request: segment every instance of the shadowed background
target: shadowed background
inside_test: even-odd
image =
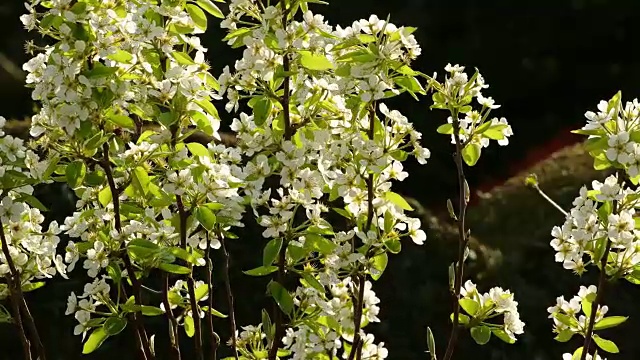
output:
[[[605,174],[593,171],[581,145],[570,146],[581,138],[570,135],[568,130],[582,126],[584,113],[622,89],[624,99],[631,100],[639,94],[640,65],[632,50],[640,34],[636,24],[640,3],[632,0],[519,1],[495,0],[478,1],[466,0],[330,0],[330,5],[312,7],[333,25],[345,25],[374,13],[385,19],[388,13],[395,24],[419,27],[415,34],[424,51],[413,67],[423,72],[444,74],[443,68],[448,62],[479,68],[490,87],[484,93],[503,106],[493,113],[508,118],[515,133],[508,148],[491,145],[483,154],[477,166],[467,172],[471,188],[483,190],[483,196],[476,196],[468,216],[477,257],[465,273],[479,283],[482,291],[497,285],[513,289],[520,304],[521,317],[527,324],[524,336],[514,345],[506,345],[495,339],[485,347],[476,346],[467,334],[463,334],[455,359],[555,359],[581,345],[576,339],[566,344],[554,342],[546,308],[554,304],[556,295],[574,296],[580,284],[595,283],[593,270],[580,280],[553,262],[553,251],[549,246],[551,226],[563,222],[563,216],[523,185],[523,176],[515,176],[543,160],[533,171],[540,173],[541,185],[567,209],[581,185]],[[426,325],[433,328],[439,353],[444,350],[449,329],[447,321],[450,310],[446,268],[454,260],[456,235],[446,216],[445,200],[456,197],[455,170],[448,138],[434,131],[445,120],[445,112],[429,111],[429,98],[417,103],[410,96],[401,96],[388,104],[409,117],[424,135],[424,143],[433,153],[428,165],[408,164],[409,178],[396,186],[399,192],[413,199],[430,238],[422,248],[407,241],[401,254],[392,257],[386,273],[374,286],[382,302],[381,323],[368,326],[388,346],[391,359],[426,359]],[[21,0],[2,0],[0,8],[0,114],[10,119],[23,119],[33,114],[34,106],[23,83],[21,64],[29,59],[22,49],[26,39],[42,40],[26,33],[18,19],[24,9]],[[68,292],[82,289],[82,278],[70,281],[54,280],[45,288],[28,295],[51,359],[78,359],[81,339],[71,334],[75,319],[63,315]],[[250,226],[232,246],[235,253],[232,278],[236,294],[240,325],[259,322],[259,307],[266,302],[263,279],[246,278],[240,271],[253,267],[264,242],[256,228]],[[610,359],[640,359],[640,345],[635,339],[635,330],[640,328],[640,310],[636,305],[640,292],[624,282],[608,288],[605,299],[613,315],[631,315],[631,319],[615,331],[603,331],[602,336],[615,340],[622,352]],[[224,34],[210,18],[210,29],[203,38],[214,75],[241,55],[239,51],[229,49],[220,40]],[[73,199],[61,189],[40,188],[40,199],[53,210],[49,218],[61,220],[72,211]],[[110,340],[90,359],[129,358],[130,334],[126,332]],[[0,359],[16,359],[21,356],[12,326],[0,323]],[[165,333],[163,318],[148,320],[160,346]],[[225,320],[217,320],[216,327],[223,339],[229,338]],[[224,295],[220,289],[215,295],[221,311],[225,312]],[[227,125],[233,117],[220,110]]]

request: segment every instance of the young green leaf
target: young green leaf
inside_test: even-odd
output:
[[[308,51],[301,51],[300,53],[301,55],[300,62],[302,66],[310,70],[323,71],[333,69],[333,65],[324,55],[318,54],[314,54]]]
[[[617,346],[613,341],[602,338],[598,335],[593,333],[592,337],[595,342],[599,348],[607,352],[612,353],[618,353],[619,351],[618,347]]]
[[[278,255],[282,247],[283,243],[283,238],[274,238],[267,243],[264,248],[263,253],[263,265],[266,267],[271,266],[274,261]]]
[[[278,270],[278,267],[274,266],[261,266],[250,270],[244,271],[242,272],[246,274],[246,275],[255,276],[264,276],[272,273]]]
[[[469,143],[462,151],[462,155],[464,160],[466,164],[470,166],[474,166],[477,162],[480,157],[481,153],[481,145],[474,143]]]
[[[410,211],[414,210],[406,200],[400,195],[394,192],[386,192],[385,195],[385,199],[404,210]]]
[[[102,344],[109,336],[103,327],[95,329],[89,336],[83,347],[82,354],[89,354],[99,348]]]
[[[280,284],[277,282],[273,281],[269,283],[268,288],[270,293],[282,311],[286,314],[290,314],[293,309],[293,299],[287,290]]]
[[[105,332],[108,336],[116,335],[125,329],[127,324],[127,320],[121,317],[113,316],[108,318],[104,323],[103,328]]]
[[[621,316],[609,316],[611,317],[606,317],[595,323],[594,328],[594,330],[601,330],[611,328],[619,325],[625,322],[628,318],[629,317]]]
[[[491,330],[486,326],[477,326],[472,328],[470,332],[472,337],[476,343],[480,345],[484,345],[489,342],[491,335]]]
[[[210,14],[217,18],[224,19],[225,17],[220,9],[213,3],[209,0],[196,0],[196,2],[199,6]]]

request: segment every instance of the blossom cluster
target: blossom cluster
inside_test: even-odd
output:
[[[403,212],[412,208],[401,196],[391,191],[392,181],[403,181],[408,175],[401,164],[410,153],[421,163],[425,163],[431,153],[420,145],[421,135],[400,112],[388,108],[381,99],[403,92],[424,92],[408,65],[421,53],[410,28],[400,27],[373,16],[356,22],[345,28],[331,26],[319,15],[305,10],[301,21],[282,22],[283,8],[275,6],[262,8],[250,1],[234,1],[222,26],[230,30],[227,40],[232,44],[245,46],[242,59],[237,61],[233,72],[227,67],[220,78],[220,95],[226,95],[228,112],[238,108],[241,95],[251,96],[252,115],[241,113],[232,125],[243,153],[249,157],[244,171],[245,191],[260,225],[265,228],[262,236],[289,246],[287,264],[299,268],[313,261],[317,269],[305,275],[305,282],[295,290],[293,297],[300,314],[313,314],[314,319],[325,319],[327,325],[312,327],[309,321],[297,321],[295,327],[289,328],[283,342],[298,360],[328,351],[336,354],[354,339],[355,323],[377,321],[377,299],[368,281],[355,283],[351,275],[354,271],[378,275],[382,272],[374,259],[386,258],[386,251],[398,252],[401,238],[406,236],[421,245],[426,238],[419,219],[410,217]],[[381,344],[375,344],[372,336],[361,330],[363,357],[384,359],[388,354]],[[331,208],[348,220],[346,231],[335,231],[325,218]],[[355,304],[353,300],[361,286],[365,286],[363,304]],[[275,189],[267,185],[267,179],[274,175],[280,180]],[[363,307],[362,319],[354,319],[356,306]],[[256,25],[238,29],[241,18]],[[353,248],[355,242],[363,245],[366,251],[358,252]],[[284,96],[275,95],[284,88]]]
[[[480,73],[477,71],[469,78],[464,66],[448,64],[445,68],[447,74],[443,83],[439,83],[433,78],[429,78],[429,84],[437,91],[433,96],[434,103],[431,108],[447,109],[453,114],[447,118],[447,123],[438,128],[438,132],[451,135],[451,143],[456,144],[454,131],[456,130],[462,147],[468,149],[475,148],[479,154],[480,149],[488,147],[491,140],[496,140],[500,146],[508,146],[510,136],[514,134],[512,129],[505,118],[489,117],[491,110],[497,109],[501,106],[495,103],[494,98],[482,96],[482,91],[489,87]],[[480,110],[474,110],[472,104],[474,98],[481,107]],[[466,160],[472,166],[475,162]]]
[[[0,227],[2,248],[0,252],[0,276],[13,277],[24,291],[33,290],[43,285],[39,280],[52,277],[57,274],[66,277],[65,267],[61,255],[56,254],[56,247],[60,241],[59,237],[60,229],[56,221],[49,222],[48,229],[43,228],[44,217],[40,210],[47,210],[33,195],[33,184],[44,180],[48,166],[48,162],[40,160],[37,154],[25,146],[23,140],[4,133],[6,119],[0,115]],[[2,283],[0,287],[0,299],[6,298],[10,292],[8,284]]]
[[[486,293],[480,293],[475,285],[471,280],[467,280],[461,290],[460,304],[470,317],[462,317],[461,323],[472,328],[472,335],[477,342],[482,343],[486,343],[489,339],[490,335],[493,334],[507,342],[512,343],[516,341],[515,335],[523,334],[525,324],[520,319],[517,307],[518,303],[514,299],[514,295],[508,290],[504,290],[499,287],[492,288]],[[503,316],[503,324],[497,324],[487,321],[497,316]],[[487,328],[485,338],[481,335],[484,331],[474,331],[473,327]]]
[[[573,207],[568,214],[564,224],[553,228],[551,245],[556,252],[555,261],[563,263],[564,268],[572,270],[578,274],[585,272],[587,266],[598,262],[603,255],[604,247],[607,242],[611,243],[607,264],[608,274],[616,274],[621,277],[632,276],[634,267],[640,263],[640,234],[636,228],[635,216],[637,201],[640,196],[637,189],[625,187],[615,175],[611,175],[603,182],[593,181],[592,190],[582,187],[579,195],[573,202]]]
[[[550,314],[549,317],[553,319],[554,323],[554,332],[566,336],[567,333],[574,334],[579,334],[586,336],[588,324],[588,317],[592,310],[590,305],[595,299],[597,291],[597,287],[593,285],[587,287],[581,286],[578,294],[568,301],[562,296],[558,297],[554,306],[547,309]],[[595,317],[595,322],[602,320],[608,311],[608,307],[599,305]],[[585,314],[580,314],[582,309]]]
[[[20,18],[28,29],[34,29],[57,40],[54,45],[28,47],[38,53],[24,65],[28,84],[33,87],[33,99],[41,102],[41,111],[32,118],[31,134],[48,149],[48,157],[58,159],[63,168],[62,175],[78,196],[77,211],[59,228],[74,239],[67,244],[64,259],[70,272],[82,258],[82,266],[90,277],[114,283],[112,288],[119,288],[122,277],[135,277],[134,268],[149,270],[155,268],[178,274],[190,273],[191,267],[204,265],[203,252],[209,248],[217,248],[231,226],[239,226],[244,208],[238,189],[242,184],[241,156],[237,149],[212,144],[184,143],[188,127],[194,127],[217,139],[220,120],[211,100],[216,98],[217,81],[208,71],[209,67],[203,58],[206,51],[197,36],[207,28],[207,16],[197,4],[149,1],[116,2],[112,1],[56,1],[45,3],[35,0],[26,5],[29,13]],[[117,312],[94,311],[97,302],[115,310],[121,298],[110,300],[108,286],[98,295],[85,290],[84,303],[69,307],[68,312],[74,312],[83,336],[90,331],[123,317]],[[187,298],[176,292],[172,306]],[[7,155],[19,154],[20,147],[17,143]],[[138,310],[142,304],[132,298]]]

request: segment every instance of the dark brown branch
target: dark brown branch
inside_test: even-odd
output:
[[[6,274],[7,283],[10,293],[10,300],[12,305],[14,321],[18,329],[18,333],[22,344],[25,360],[32,360],[30,342],[27,338],[23,324],[20,310],[24,301],[24,296],[22,292],[20,274],[15,266],[9,250],[7,238],[5,237],[4,230],[4,226],[0,218],[0,240],[2,243],[2,250],[11,274]],[[45,349],[38,349],[39,353]],[[38,347],[42,348],[41,342]],[[41,356],[45,356],[43,352]],[[26,308],[26,302],[24,306]]]
[[[457,265],[455,273],[453,302],[453,322],[448,344],[443,360],[450,360],[452,356],[457,341],[458,335],[460,307],[459,302],[461,288],[464,268],[464,254],[468,241],[465,225],[465,221],[467,206],[467,197],[466,180],[464,172],[462,153],[463,148],[460,137],[460,126],[457,111],[453,112],[453,132],[456,149],[455,160],[458,174],[459,196],[459,212],[457,217],[458,237],[459,235]]]
[[[351,350],[349,354],[348,360],[353,360],[354,358],[358,360],[362,359],[362,340],[360,335],[364,298],[364,290],[366,279],[365,275],[359,274],[352,276],[352,281],[358,285],[358,294],[353,303],[354,309],[354,337]],[[375,214],[373,203],[375,198],[374,189],[374,173],[369,173],[366,180],[367,190],[367,202],[368,206],[367,213],[367,218],[364,232],[367,233],[371,228]],[[369,114],[369,128],[367,134],[370,140],[374,140],[375,132],[376,103],[374,102],[370,105]],[[352,241],[352,252],[356,252],[355,243]]]
[[[212,277],[213,267],[211,257],[210,258],[211,241],[209,232],[207,232],[206,235],[207,248],[206,246],[205,256],[207,264],[207,275],[208,297],[208,304],[209,310],[206,314],[207,323],[210,337],[210,349],[209,360],[217,360],[217,349],[220,343],[220,339],[218,335],[215,331],[213,325],[213,316],[212,312],[213,308],[213,290]]]
[[[237,331],[236,323],[234,307],[234,299],[231,287],[230,280],[229,272],[230,266],[230,255],[226,247],[225,240],[219,231],[218,236],[223,251],[224,257],[224,265],[223,274],[226,291],[227,298],[229,310],[229,315],[231,331],[231,343],[235,359],[238,360],[237,350],[237,346],[236,329]]]
[[[120,235],[122,232],[122,226],[120,216],[119,192],[116,186],[111,167],[111,163],[109,157],[110,148],[108,142],[103,143],[103,158],[102,163],[110,190],[112,195],[112,199],[114,207],[115,229]],[[135,328],[140,340],[141,349],[147,360],[154,360],[155,358],[151,349],[144,325],[142,320],[140,311],[133,312],[133,320]],[[127,251],[125,250],[122,257],[129,277],[132,283],[133,293],[136,305],[142,305],[140,283],[135,274],[135,270]]]

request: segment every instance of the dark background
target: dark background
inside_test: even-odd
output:
[[[390,13],[393,24],[419,27],[415,34],[424,51],[413,67],[430,75],[435,71],[443,75],[446,63],[478,67],[490,86],[484,93],[503,106],[494,113],[507,118],[515,131],[506,149],[493,144],[483,154],[480,163],[467,173],[471,187],[492,192],[490,197],[476,197],[469,216],[473,236],[490,260],[479,261],[466,272],[486,290],[498,284],[515,290],[527,334],[514,345],[504,345],[494,338],[489,346],[479,347],[465,333],[457,353],[457,359],[555,359],[581,345],[577,340],[564,345],[553,341],[546,311],[558,295],[574,296],[580,283],[595,283],[593,274],[579,280],[553,262],[553,251],[548,245],[552,225],[562,223],[562,216],[514,180],[506,186],[495,187],[559,149],[580,139],[567,132],[582,125],[585,111],[594,109],[601,99],[608,99],[620,89],[626,101],[637,97],[640,67],[633,49],[637,46],[639,2],[632,0],[609,1],[599,0],[566,1],[546,0],[531,2],[499,0],[472,1],[422,0],[331,0],[329,6],[311,7],[335,25],[348,25],[373,13],[384,19]],[[448,324],[447,266],[454,259],[455,245],[449,226],[441,220],[447,198],[455,199],[455,172],[448,138],[435,132],[447,114],[429,110],[429,98],[417,103],[410,96],[401,96],[390,104],[409,117],[424,135],[424,143],[433,153],[427,166],[409,165],[410,176],[397,190],[420,203],[429,241],[421,248],[406,241],[403,253],[391,258],[389,269],[376,285],[381,301],[383,324],[368,327],[388,345],[391,359],[427,359],[425,333],[427,324],[434,330],[439,354],[445,349]],[[23,50],[24,41],[35,36],[26,33],[18,19],[24,10],[21,0],[0,0],[0,109],[0,114],[8,118],[24,119],[34,112],[28,89],[24,87],[20,65],[28,59]],[[71,289],[81,289],[83,279],[71,281],[55,281],[45,289],[29,295],[48,349],[54,359],[77,359],[80,339],[71,335],[74,319],[63,314],[67,295]],[[231,247],[244,254],[233,263],[233,280],[239,305],[239,324],[259,322],[257,307],[265,300],[262,281],[241,276],[240,270],[251,268],[264,240],[251,228]],[[578,147],[559,157],[552,157],[540,171],[563,205],[569,206],[579,186],[599,175],[589,170],[588,160]],[[610,289],[606,300],[612,314],[633,316],[616,334],[602,334],[616,341],[623,351],[612,359],[640,359],[640,349],[635,334],[638,292],[623,283]],[[214,75],[241,55],[220,42],[223,33],[210,18],[210,29],[203,38]],[[41,189],[41,198],[55,209],[50,217],[61,219],[71,211],[72,201],[61,199],[59,190]],[[128,360],[128,335],[109,340],[97,354],[87,358],[106,359],[115,355]],[[0,325],[0,359],[18,359],[17,342],[9,325]],[[161,345],[163,331],[160,319],[150,321]],[[227,325],[221,320],[216,324],[224,340]],[[221,115],[229,122],[232,117],[222,110]],[[220,309],[225,309],[220,290]]]

